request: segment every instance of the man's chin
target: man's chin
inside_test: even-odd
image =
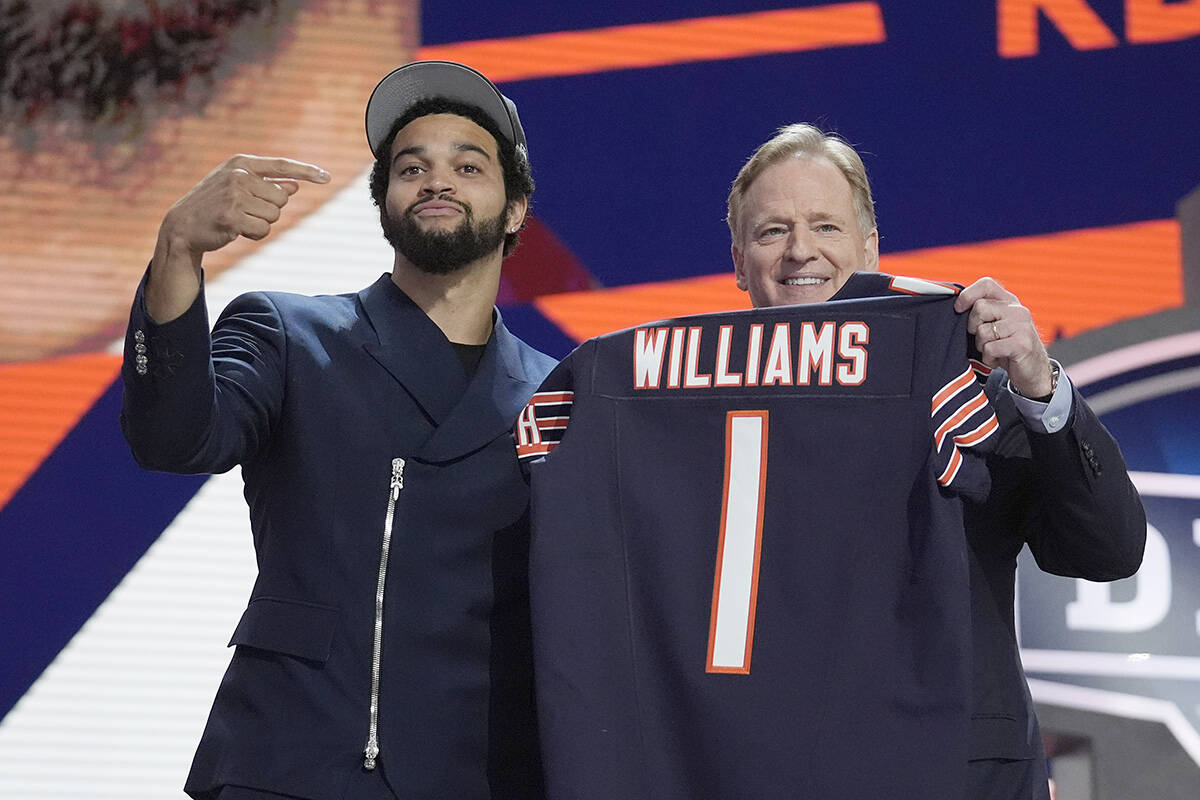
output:
[[[470,217],[455,220],[451,217],[420,219],[410,214],[396,221],[381,215],[384,237],[403,257],[424,273],[432,275],[452,275],[472,263],[488,256],[494,250],[498,251],[504,245],[503,217],[484,221],[473,227]]]
[[[422,273],[434,276],[449,276],[459,272],[467,266],[467,263],[420,262],[414,261],[411,257],[405,256],[408,261],[418,270]]]

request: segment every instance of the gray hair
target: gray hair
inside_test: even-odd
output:
[[[852,146],[835,133],[826,133],[817,127],[807,123],[796,123],[779,128],[775,136],[760,146],[743,166],[732,184],[728,199],[727,223],[736,242],[744,198],[753,182],[769,167],[795,156],[824,157],[834,164],[846,178],[851,188],[856,217],[863,235],[867,236],[877,227],[871,190],[863,161]]]

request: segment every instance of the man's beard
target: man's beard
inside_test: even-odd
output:
[[[451,201],[463,208],[464,218],[457,227],[449,231],[426,231],[419,228],[412,213],[415,208],[430,199],[426,198],[413,204],[396,219],[386,209],[381,212],[381,224],[385,239],[412,264],[426,273],[437,275],[448,275],[485,256],[492,254],[501,247],[505,237],[506,212],[502,211],[495,218],[483,220],[476,224],[471,207],[459,201]]]

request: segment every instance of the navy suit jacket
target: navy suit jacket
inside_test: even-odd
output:
[[[1039,729],[1021,663],[1014,625],[1014,587],[1017,558],[1023,545],[1028,544],[1040,568],[1053,574],[1104,581],[1127,577],[1139,568],[1147,530],[1144,510],[1116,442],[1077,392],[1073,396],[1072,418],[1064,429],[1047,435],[1029,430],[1008,392],[1000,387],[1004,371],[995,369],[986,388],[1001,425],[999,445],[987,459],[993,487],[986,503],[964,503],[964,525],[969,544],[972,615],[973,690],[969,758],[974,759],[1030,759],[1043,755]]]
[[[532,692],[527,575],[527,491],[515,458],[510,429],[517,413],[555,362],[513,337],[499,317],[474,376],[469,379],[441,330],[385,275],[358,294],[314,297],[258,292],[237,298],[220,317],[210,338],[203,294],[182,317],[158,326],[146,315],[142,285],[135,299],[126,344],[122,425],[137,460],[145,468],[183,473],[217,473],[241,464],[259,571],[247,608],[233,635],[234,655],[218,692],[185,788],[198,798],[227,783],[317,799],[338,797],[351,771],[361,769],[369,724],[376,594],[394,459],[404,459],[403,484],[396,502],[385,593],[379,708],[379,769],[406,798],[520,798],[541,796]]]

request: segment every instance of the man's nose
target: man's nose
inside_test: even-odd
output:
[[[445,170],[435,168],[428,170],[425,174],[425,179],[421,189],[424,194],[440,195],[441,194],[453,194],[455,190],[455,186],[451,175]]]
[[[811,231],[806,228],[797,227],[792,230],[789,239],[787,255],[790,261],[801,263],[805,263],[817,257],[816,243]]]

